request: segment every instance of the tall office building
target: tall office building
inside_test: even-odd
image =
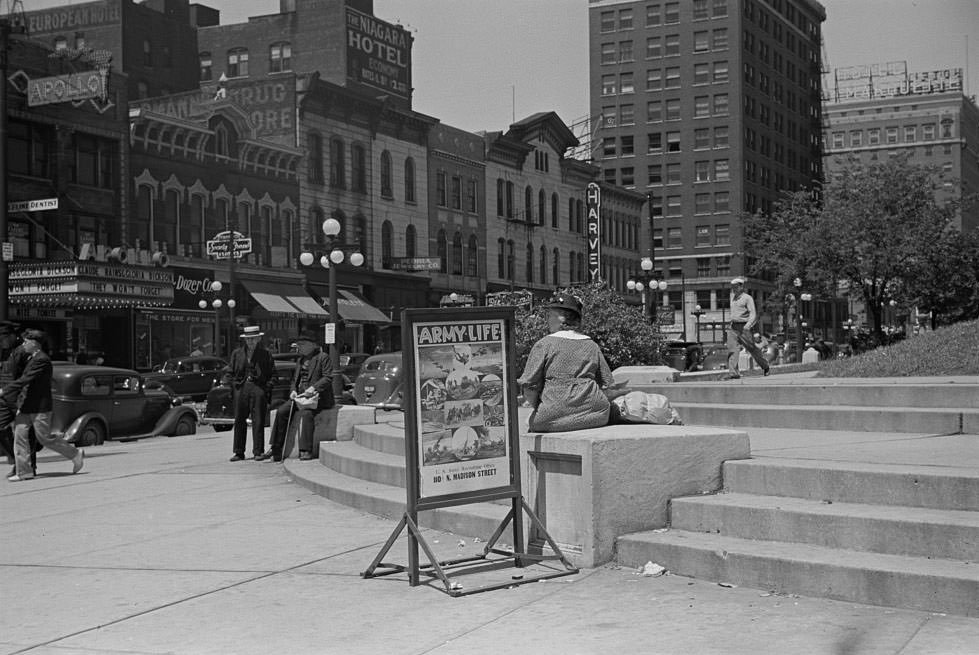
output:
[[[698,304],[702,308],[701,331],[706,340],[724,320],[729,300],[729,278],[751,272],[743,257],[742,213],[770,210],[781,192],[809,186],[822,180],[821,143],[821,26],[826,10],[816,0],[709,0],[653,1],[590,0],[589,12],[591,116],[600,123],[594,133],[592,157],[601,168],[604,181],[647,193],[650,213],[649,250],[655,261],[654,273],[669,283],[663,302],[684,315],[684,334],[693,334],[691,313]],[[749,286],[761,306],[772,288],[763,280],[749,279]],[[773,331],[775,321],[764,315],[761,328]]]

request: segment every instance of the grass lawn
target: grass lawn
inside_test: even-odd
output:
[[[979,375],[979,320],[962,322],[912,337],[891,346],[882,347],[851,358],[821,362],[818,366],[818,377],[891,377],[957,375]]]

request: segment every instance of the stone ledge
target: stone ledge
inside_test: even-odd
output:
[[[637,424],[621,425],[563,433],[529,433],[521,435],[522,487],[525,497],[552,537],[577,566],[594,567],[613,560],[616,538],[623,534],[666,527],[668,522],[668,503],[673,498],[719,491],[722,486],[721,468],[724,461],[750,458],[750,445],[747,433],[720,428]],[[530,544],[540,544],[543,537],[528,528],[527,537]]]

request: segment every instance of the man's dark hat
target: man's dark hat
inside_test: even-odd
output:
[[[22,335],[22,339],[29,339],[41,342],[45,341],[47,336],[45,332],[41,330],[37,329],[26,329]]]
[[[562,309],[570,311],[576,314],[580,318],[582,315],[582,303],[576,298],[569,294],[558,294],[551,299],[544,307],[548,309]]]
[[[302,330],[299,334],[294,340],[298,342],[303,340],[312,342],[319,345],[320,340],[318,335],[316,331],[312,330]]]
[[[14,322],[4,320],[6,321],[0,321],[0,335],[4,335],[9,334],[16,333],[19,328],[19,324]]]

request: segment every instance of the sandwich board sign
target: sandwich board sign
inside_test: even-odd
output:
[[[407,571],[411,585],[418,586],[421,573],[439,578],[450,596],[458,596],[577,573],[522,496],[515,365],[515,309],[511,307],[442,308],[438,309],[407,308],[401,313],[404,383],[406,485],[406,512],[383,548],[362,576],[366,578]],[[437,559],[418,527],[418,512],[498,500],[510,500],[510,510],[479,555],[445,561]],[[450,581],[449,573],[463,567],[512,562],[517,567],[545,560],[560,560],[564,568],[516,580],[508,576],[505,582],[464,590],[459,583]],[[529,553],[524,545],[523,517],[525,513],[538,534],[546,540],[553,554]],[[381,561],[406,527],[408,531],[408,567],[385,563]],[[512,549],[496,547],[509,524],[513,528]],[[418,547],[423,549],[431,564],[419,566]]]

